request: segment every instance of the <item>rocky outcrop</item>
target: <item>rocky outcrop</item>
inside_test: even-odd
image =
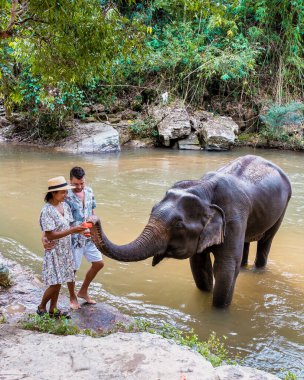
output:
[[[177,146],[178,144],[178,149],[183,150],[202,150],[200,142],[196,133],[192,132],[186,139],[182,139],[178,141]]]
[[[175,103],[175,104],[166,106],[158,107],[152,107],[149,112],[152,117],[155,121],[158,131],[160,139],[163,145],[169,147],[177,140],[185,138],[190,135],[191,131],[191,127],[189,115],[184,105],[180,103]]]
[[[199,111],[193,112],[190,116],[184,104],[179,103],[156,107],[152,107],[150,111],[151,115],[155,121],[158,129],[160,140],[164,146],[172,146],[177,142],[178,149],[197,150],[227,150],[234,144],[238,130],[238,125],[229,117],[224,117],[216,116],[209,112],[203,111]]]
[[[94,122],[90,123],[81,123],[74,127],[73,134],[56,148],[57,150],[70,152],[75,153],[97,153],[116,152],[120,151],[119,138],[118,132],[111,126],[107,124],[100,122]]]
[[[182,378],[189,380],[199,379],[214,380],[218,379],[211,364],[204,359],[198,354],[185,347],[177,345],[156,335],[145,333],[116,333],[103,338],[94,338],[83,336],[71,336],[63,337],[12,329],[6,326],[0,329],[0,340],[5,341],[5,345],[0,346],[1,365],[0,376],[14,376],[15,379],[19,378],[42,379],[49,380],[50,373],[53,380],[71,378],[76,380],[85,379],[117,379],[140,380],[145,379],[178,380]]]
[[[174,380],[231,380],[235,379],[242,380],[279,380],[275,376],[250,368],[235,366],[226,366],[215,368],[199,354],[184,346],[178,345],[155,334],[143,333],[117,333],[101,338],[95,338],[84,336],[69,336],[63,337],[20,330],[3,324],[0,330],[0,341],[5,342],[0,348],[1,364],[0,377],[19,379],[26,378],[44,380],[49,380],[50,376],[53,380],[71,378],[76,380],[97,379],[109,380],[116,379],[140,380],[145,379]]]
[[[238,131],[238,127],[236,123],[229,117],[214,116],[201,124],[199,128],[198,135],[201,142],[202,147],[206,150],[227,150],[231,148],[235,141]]]
[[[11,124],[9,120],[6,119],[6,117],[0,115],[0,128],[3,128],[9,126]]]

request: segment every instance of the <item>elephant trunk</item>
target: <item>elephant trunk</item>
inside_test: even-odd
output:
[[[99,217],[94,216],[89,219],[93,222],[93,226],[91,229],[91,236],[98,250],[107,256],[115,260],[127,262],[139,261],[144,260],[150,257],[160,255],[165,251],[167,238],[166,237],[166,230],[162,224],[151,217],[148,223],[145,227],[139,237],[129,244],[123,245],[118,245],[114,244],[107,238],[102,229]]]

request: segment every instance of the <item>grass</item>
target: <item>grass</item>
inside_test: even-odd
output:
[[[80,334],[81,330],[76,326],[72,324],[70,320],[63,316],[57,319],[51,317],[47,314],[40,316],[36,314],[29,314],[25,319],[20,322],[23,329],[42,332],[47,333],[58,335],[73,335]]]
[[[218,338],[215,332],[211,333],[207,341],[200,341],[197,335],[192,330],[188,333],[184,332],[173,326],[165,323],[161,326],[154,326],[148,321],[141,319],[136,319],[136,325],[138,330],[160,335],[165,338],[172,340],[178,344],[186,346],[192,349],[200,354],[210,362],[215,367],[224,363],[229,364],[236,364],[239,358],[229,359],[229,353],[222,340],[226,340],[226,337]]]

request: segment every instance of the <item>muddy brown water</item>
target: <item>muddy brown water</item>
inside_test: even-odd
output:
[[[236,157],[246,154],[256,154],[271,160],[283,168],[289,176],[293,187],[293,196],[282,226],[274,241],[266,270],[262,272],[253,270],[254,245],[251,250],[249,267],[241,272],[238,278],[232,305],[228,310],[214,310],[211,306],[211,295],[200,292],[194,285],[188,261],[165,260],[152,269],[151,259],[136,263],[120,263],[105,257],[105,268],[97,277],[91,291],[98,300],[113,305],[129,315],[149,318],[157,322],[165,321],[185,330],[192,329],[202,339],[207,339],[213,330],[218,337],[227,336],[225,343],[231,355],[238,355],[244,359],[244,364],[268,371],[283,377],[287,370],[296,373],[298,377],[304,379],[304,233],[304,153],[243,149],[237,149],[227,152],[194,152],[163,150],[149,150],[127,151],[117,154],[82,156],[55,152],[50,150],[0,144],[0,251],[6,256],[30,267],[39,275],[41,271],[42,250],[38,220],[48,178],[59,175],[68,177],[69,169],[75,165],[83,166],[87,173],[87,182],[94,189],[97,205],[96,213],[101,217],[105,232],[112,241],[119,244],[130,242],[140,233],[148,219],[152,206],[162,198],[165,192],[174,182],[184,179],[197,179],[207,172],[217,169]],[[77,277],[80,282],[89,266],[84,260]]]

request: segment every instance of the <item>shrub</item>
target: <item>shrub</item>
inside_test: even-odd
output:
[[[130,125],[130,130],[133,138],[151,138],[155,140],[158,138],[158,131],[157,129],[155,120],[150,117],[142,120],[139,120]]]
[[[285,142],[289,142],[301,145],[302,135],[298,136],[294,134],[291,128],[299,126],[304,123],[304,104],[302,103],[293,102],[289,104],[278,106],[280,105],[272,105],[269,109],[265,115],[261,115],[260,117],[264,124],[264,125],[261,129],[261,135],[267,139],[267,140],[271,140]]]

